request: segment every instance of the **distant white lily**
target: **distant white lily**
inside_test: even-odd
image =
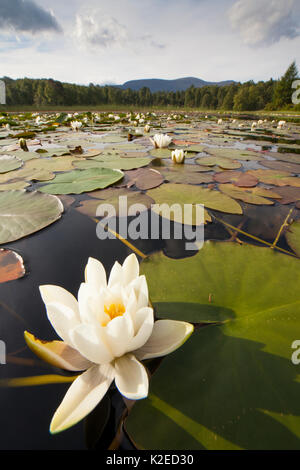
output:
[[[51,433],[60,432],[74,425],[92,411],[105,395],[113,380],[121,394],[131,400],[143,399],[148,396],[148,374],[140,360],[164,356],[172,352],[183,344],[193,332],[193,326],[188,323],[170,320],[159,320],[154,322],[153,310],[149,303],[148,287],[145,276],[139,276],[139,264],[136,256],[132,254],[125,259],[123,266],[116,262],[111,271],[108,282],[103,265],[97,260],[90,258],[85,270],[85,283],[81,284],[78,294],[78,299],[61,287],[50,285],[40,287],[40,291],[47,310],[48,317],[57,333],[63,340],[48,343],[42,342],[26,331],[25,338],[28,345],[38,356],[51,363],[68,370],[86,371],[75,379],[53,417],[50,428]]]
[[[223,122],[223,120],[221,119],[218,120],[218,125],[221,125]]]
[[[177,149],[173,151],[172,150],[171,157],[173,162],[176,163],[180,164],[185,162],[184,161],[186,156],[186,152],[185,152],[181,149]]]
[[[172,141],[172,139],[166,134],[155,134],[153,138],[154,139],[150,139],[153,144],[155,147],[156,148],[167,148]]]
[[[146,124],[144,128],[144,132],[147,133],[149,133],[151,128],[150,129],[150,125]]]
[[[286,121],[282,120],[278,122],[278,124],[277,129],[281,129],[285,128],[286,124]]]
[[[71,121],[70,126],[71,124],[71,128],[74,130],[72,131],[79,131],[79,130],[82,126],[82,122],[78,121]]]

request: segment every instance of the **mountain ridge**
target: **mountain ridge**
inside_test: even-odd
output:
[[[184,78],[173,79],[173,80],[153,78],[149,79],[142,79],[132,80],[128,81],[121,85],[115,85],[115,87],[123,89],[131,89],[137,91],[144,87],[149,88],[151,92],[164,91],[169,92],[184,91],[192,86],[199,88],[212,85],[223,86],[229,85],[236,82],[232,80],[228,80],[216,82],[208,82],[204,80],[194,77],[182,77]]]

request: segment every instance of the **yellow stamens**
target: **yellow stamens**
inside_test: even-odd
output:
[[[109,315],[110,319],[112,320],[117,317],[120,316],[122,316],[125,312],[125,308],[123,304],[111,304],[109,307],[105,306],[104,305],[104,310],[107,315]]]

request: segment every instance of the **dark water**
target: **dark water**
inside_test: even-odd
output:
[[[31,236],[5,246],[18,252],[24,259],[27,274],[24,278],[16,281],[0,284],[0,339],[7,344],[7,365],[0,365],[0,378],[31,376],[45,374],[61,373],[38,360],[25,346],[23,334],[25,329],[42,339],[57,339],[54,331],[46,316],[45,308],[39,293],[38,285],[47,284],[61,285],[76,296],[83,277],[84,266],[90,256],[100,259],[108,272],[117,259],[120,263],[131,253],[130,249],[117,239],[99,240],[96,235],[96,222],[76,211],[76,201],[71,208],[67,209],[61,220],[49,227]],[[0,449],[86,449],[83,422],[56,436],[51,436],[48,430],[52,416],[70,384],[56,384],[33,387],[11,388],[0,388]],[[244,216],[232,216],[211,211],[218,218],[267,241],[273,242],[279,229],[290,209],[290,206],[260,207],[243,204]],[[185,250],[185,240],[139,240],[132,243],[145,254],[162,249],[167,256],[178,258],[196,254]],[[116,393],[112,391],[109,396],[112,403],[111,414],[101,441],[93,444],[100,450],[110,443],[114,435],[116,423],[124,410],[120,397],[116,398]],[[205,240],[229,240],[232,236],[219,220],[205,227]],[[131,448],[129,440],[123,439],[122,447]],[[294,218],[298,218],[300,211],[295,210]],[[248,238],[242,235],[238,237],[248,242]],[[283,240],[280,244],[283,248],[288,249]]]

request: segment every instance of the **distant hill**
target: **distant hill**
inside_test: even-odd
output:
[[[184,91],[193,85],[194,87],[199,88],[210,85],[224,86],[235,82],[232,80],[217,82],[207,82],[203,80],[197,78],[191,77],[186,77],[172,80],[158,79],[145,79],[128,81],[121,85],[116,85],[118,88],[125,89],[129,88],[133,90],[138,90],[144,87],[149,88],[151,92],[164,91],[169,92]]]

